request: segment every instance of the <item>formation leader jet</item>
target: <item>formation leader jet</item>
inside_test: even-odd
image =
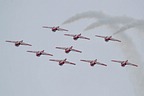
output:
[[[65,53],[69,53],[71,51],[82,53],[83,52],[75,49],[73,49],[73,46],[69,46],[71,47],[57,47],[55,48],[65,50]]]
[[[50,61],[54,61],[59,63],[60,67],[61,66],[64,64],[68,64],[75,65],[77,64],[67,61],[67,58],[63,59],[65,60],[62,60],[50,59]]]
[[[121,63],[121,66],[124,67],[127,65],[129,65],[133,66],[138,67],[138,65],[134,64],[128,62],[128,60],[124,61],[112,60],[110,61],[114,62]]]
[[[81,61],[90,63],[90,66],[94,66],[96,64],[106,66],[108,65],[98,62],[97,63],[97,59],[94,60],[79,60]]]
[[[73,37],[74,40],[77,40],[78,38],[90,40],[90,38],[85,37],[80,34],[82,33],[78,34],[64,34],[65,36],[69,36]]]
[[[112,38],[112,36],[104,36],[94,35],[97,37],[105,38],[104,39],[107,43],[109,40],[113,41],[122,42],[120,40]]]
[[[40,57],[42,55],[47,55],[52,56],[54,55],[44,52],[44,50],[40,51],[28,51],[26,52],[35,53],[37,57]]]
[[[23,42],[23,40],[19,41],[10,41],[6,40],[6,42],[14,43],[16,47],[17,47],[21,45],[31,46],[33,45]]]
[[[58,27],[60,26],[53,27],[43,26],[43,28],[50,28],[53,32],[60,31],[68,31],[68,30]]]

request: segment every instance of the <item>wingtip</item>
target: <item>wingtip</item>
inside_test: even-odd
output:
[[[53,61],[53,59],[49,59],[49,61]]]
[[[107,66],[105,63],[104,66]]]
[[[8,40],[4,41],[7,42],[11,42]]]
[[[51,56],[53,56],[53,54],[48,55]]]
[[[46,26],[42,26],[42,28],[46,28]]]
[[[111,60],[113,62],[116,60]]]
[[[73,65],[77,65],[75,63],[71,63]]]

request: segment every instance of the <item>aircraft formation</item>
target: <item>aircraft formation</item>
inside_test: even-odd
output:
[[[57,49],[65,50],[63,51],[67,54],[72,51],[73,52],[82,53],[82,51],[74,48],[73,46],[68,46],[70,47],[54,47]],[[67,60],[67,58],[65,58],[60,60],[58,59],[49,59],[49,61],[58,62],[59,65],[61,66],[65,64],[68,64],[75,65],[77,64]],[[73,40],[83,39],[88,40],[89,40],[91,39],[87,37],[82,35],[81,33],[77,34],[64,34],[64,36],[68,36],[73,38]],[[93,67],[93,66],[98,65],[107,66],[107,64],[99,62],[98,61],[97,59],[93,60],[80,60],[81,62],[85,62],[89,64],[89,65]],[[32,51],[29,50],[25,52],[33,53],[38,57],[40,57],[42,55],[53,56],[53,54],[48,53],[43,50],[36,51]],[[21,45],[29,46],[33,46],[31,44],[27,43],[26,44],[23,40],[15,41],[6,40],[5,42],[14,43],[15,46],[18,47]],[[133,67],[138,67],[138,65],[131,63],[127,60],[123,61],[115,60],[110,60],[113,62],[120,63],[122,67],[125,67],[126,65],[135,66]],[[112,41],[121,42],[120,40],[113,38],[111,37],[113,36],[106,36],[94,35],[97,37],[103,38],[105,42]],[[43,28],[47,28],[51,29],[52,32],[61,31],[69,31],[66,29],[60,28],[60,26],[53,27],[43,26],[41,27]]]

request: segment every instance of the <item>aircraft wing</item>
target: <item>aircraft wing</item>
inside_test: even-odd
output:
[[[44,52],[43,51],[42,55],[47,55],[52,56],[54,55]]]
[[[138,65],[130,63],[127,63],[127,65],[131,65],[137,67],[138,67]]]
[[[120,40],[112,38],[110,38],[110,40],[115,41],[122,42]]]
[[[96,64],[103,65],[103,66],[107,66],[108,65],[98,62],[96,62]]]
[[[50,59],[49,60],[49,61],[53,61],[58,62],[62,60]]]
[[[72,37],[76,35],[72,34],[63,34],[66,36],[72,36]]]
[[[83,36],[79,36],[79,38],[90,40],[91,39]]]
[[[93,60],[79,60],[81,61],[88,62],[89,63]]]
[[[24,45],[31,46],[33,45],[22,42],[21,45]]]
[[[97,37],[105,38],[105,36],[94,35]]]
[[[32,53],[37,53],[39,51],[26,51]]]
[[[10,41],[6,40],[6,42],[15,43],[18,41]]]
[[[110,61],[115,62],[122,63],[123,61],[112,60]]]
[[[48,28],[52,29],[54,27],[43,26],[43,28]]]
[[[67,48],[65,47],[56,47],[57,49],[61,49],[65,50]]]
[[[72,64],[72,65],[76,65],[77,64],[67,61],[65,61],[65,63]]]
[[[71,49],[71,51],[73,51],[81,53],[83,52],[75,49]]]
[[[68,31],[68,30],[60,28],[57,29],[60,31]]]

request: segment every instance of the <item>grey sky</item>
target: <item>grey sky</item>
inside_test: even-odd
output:
[[[64,21],[75,14],[92,10],[93,11],[100,11],[104,12],[109,15],[114,16],[122,16],[124,15],[138,19],[144,19],[144,14],[142,10],[144,6],[144,0],[84,0],[68,0],[36,0],[0,0],[0,27],[0,49],[1,57],[0,64],[0,96],[89,96],[97,96],[137,96],[135,93],[135,89],[129,74],[129,67],[121,68],[119,64],[112,63],[110,60],[113,59],[125,59],[123,54],[120,48],[116,46],[119,43],[113,42],[109,42],[107,43],[100,39],[97,38],[93,35],[98,34],[102,34],[106,35],[110,34],[110,30],[106,27],[102,27],[92,30],[84,32],[83,31],[85,27],[94,21],[91,19],[80,20],[80,21],[65,25],[61,25]],[[68,33],[72,33],[76,34],[80,33],[91,38],[91,41],[83,40],[73,41],[72,38],[66,37],[63,34],[68,32],[58,32],[54,33],[47,29],[42,29],[42,25],[55,26],[59,25],[69,30]],[[83,51],[81,54],[72,52],[66,55],[62,50],[55,49],[56,46],[70,46],[73,45],[74,47]],[[78,61],[81,59],[96,59],[100,62],[106,63],[108,67],[99,66],[97,65],[93,68],[89,66],[89,64]],[[66,58],[70,61],[74,62],[78,65],[74,66],[68,65],[59,66],[57,63],[49,61],[50,57],[52,59],[62,59]],[[18,48],[9,43],[6,43],[5,40],[23,40],[33,45],[32,47],[22,46],[18,47]],[[54,55],[53,57],[46,56],[36,57],[35,54],[31,54],[26,52],[28,50],[43,50]],[[140,54],[144,46],[135,43]],[[139,38],[136,38],[137,42],[141,42]],[[131,36],[135,35],[134,31]],[[132,68],[136,71],[139,69]],[[143,59],[143,55],[141,54],[141,55]]]

